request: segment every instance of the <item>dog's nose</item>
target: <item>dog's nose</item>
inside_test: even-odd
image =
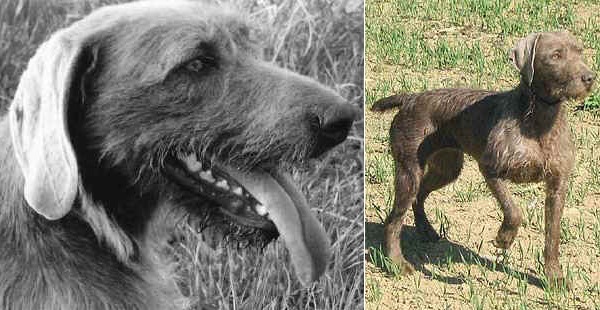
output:
[[[590,72],[584,74],[582,77],[583,82],[587,84],[591,84],[595,81],[596,75],[595,73],[590,71]]]
[[[317,142],[312,156],[318,156],[345,140],[353,123],[359,117],[359,109],[352,105],[346,103],[344,104],[334,104],[324,111],[323,115],[319,116],[319,126],[317,132]]]

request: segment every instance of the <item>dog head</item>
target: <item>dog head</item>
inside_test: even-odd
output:
[[[200,223],[221,229],[224,234],[259,243],[266,243],[279,234],[284,240],[300,280],[304,283],[314,280],[324,271],[329,255],[329,243],[322,227],[310,212],[306,199],[290,177],[289,168],[325,152],[345,139],[357,113],[337,94],[314,81],[261,60],[251,39],[252,30],[243,17],[226,8],[185,1],[167,2],[148,1],[102,8],[69,27],[58,32],[39,48],[22,77],[10,110],[10,121],[13,145],[25,179],[24,192],[26,201],[36,212],[50,220],[60,219],[75,208],[83,197],[91,197],[126,235],[137,236],[145,232],[148,221],[161,205],[175,206]]]
[[[583,49],[580,43],[569,32],[546,32],[544,33],[533,33],[520,40],[511,51],[510,56],[515,67],[520,70],[523,83],[533,90],[536,96],[548,103],[558,103],[566,100],[585,97],[591,90],[596,76],[584,62],[582,53]]]

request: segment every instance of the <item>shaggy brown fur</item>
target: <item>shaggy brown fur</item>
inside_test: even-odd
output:
[[[9,113],[0,120],[0,209],[0,309],[178,309],[187,306],[174,281],[163,250],[178,223],[185,220],[229,238],[260,247],[280,234],[285,242],[301,282],[315,281],[325,270],[329,256],[327,237],[284,171],[322,153],[344,140],[357,112],[338,95],[310,79],[279,68],[260,59],[245,19],[228,8],[184,1],[148,1],[102,8],[66,29],[60,30],[39,48],[22,77]],[[258,184],[259,190],[244,187]],[[277,201],[268,203],[273,194]]]
[[[394,119],[390,130],[392,151],[396,163],[394,207],[385,222],[384,245],[389,257],[408,273],[414,269],[403,257],[399,242],[399,238],[406,211],[412,205],[417,229],[427,240],[436,241],[439,237],[425,215],[424,202],[430,193],[454,181],[462,170],[464,153],[470,154],[476,160],[490,190],[502,208],[504,219],[495,240],[495,246],[506,249],[512,244],[522,220],[521,212],[511,199],[506,184],[507,180],[518,183],[544,181],[546,185],[545,220],[545,274],[552,283],[564,280],[558,260],[559,252],[560,223],[568,182],[574,159],[574,151],[566,118],[565,107],[561,104],[568,99],[585,97],[590,91],[596,75],[583,63],[581,46],[572,35],[564,32],[532,34],[521,40],[512,51],[511,58],[521,74],[521,83],[516,89],[504,92],[464,89],[442,89],[415,94],[397,95],[381,99],[371,109],[379,111],[395,107],[401,108]]]

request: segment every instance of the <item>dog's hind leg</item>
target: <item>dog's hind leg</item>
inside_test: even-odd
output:
[[[464,156],[463,152],[457,149],[449,148],[444,148],[431,155],[427,160],[427,166],[425,174],[421,182],[416,200],[412,207],[415,219],[415,224],[418,232],[425,241],[433,242],[437,241],[441,238],[429,221],[424,210],[424,203],[429,194],[456,180],[460,174],[463,166]]]
[[[424,165],[419,156],[420,144],[425,140],[425,133],[429,126],[421,121],[422,117],[406,112],[405,114],[401,111],[395,116],[390,132],[390,138],[392,151],[395,162],[395,182],[394,187],[395,191],[394,204],[392,209],[385,221],[384,232],[384,246],[387,256],[406,273],[414,271],[414,267],[403,256],[400,244],[400,235],[408,209],[415,203],[416,198],[423,175],[423,169]]]
[[[414,202],[417,194],[418,186],[422,177],[422,168],[415,162],[411,164],[403,163],[397,163],[395,179],[395,198],[393,208],[386,219],[384,229],[384,245],[387,255],[397,266],[401,268],[401,272],[406,273],[412,273],[415,269],[403,256],[400,244],[400,235],[407,210]]]
[[[522,222],[522,213],[519,207],[515,205],[515,204],[511,198],[505,181],[498,178],[488,176],[487,174],[483,173],[487,184],[493,195],[496,198],[500,205],[504,216],[502,224],[497,234],[494,245],[499,248],[504,249],[508,249],[512,244],[518,232],[518,229]]]

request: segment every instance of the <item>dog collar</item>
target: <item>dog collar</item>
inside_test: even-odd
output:
[[[530,106],[532,103],[539,102],[546,104],[544,105],[552,106],[556,105],[560,103],[560,100],[555,101],[557,102],[552,102],[545,100],[540,96],[538,96],[534,90],[531,86],[532,85],[526,85],[523,89],[524,94],[528,99]]]

